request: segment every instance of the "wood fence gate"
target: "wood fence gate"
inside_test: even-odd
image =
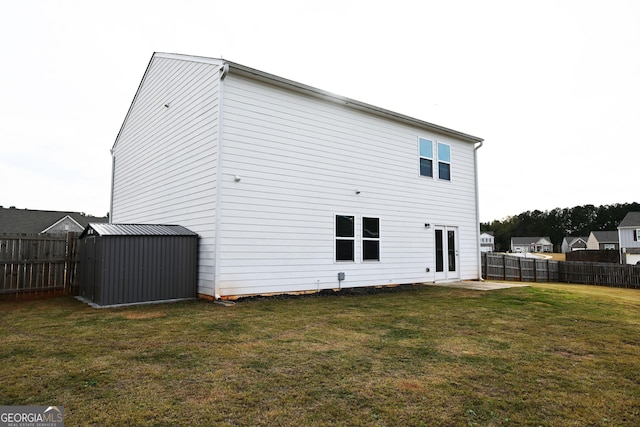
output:
[[[0,298],[5,299],[9,298],[32,297],[43,295],[74,294],[77,290],[78,240],[78,233],[69,233],[64,237],[57,237],[37,235],[33,236],[0,236]]]

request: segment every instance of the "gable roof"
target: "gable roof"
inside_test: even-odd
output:
[[[592,231],[591,233],[594,237],[599,243],[619,243],[619,237],[617,231]]]
[[[539,237],[512,237],[511,240],[512,245],[517,245],[519,246],[524,245],[537,244],[540,240],[544,239],[552,244],[551,239],[547,236],[543,237],[537,236]]]
[[[124,121],[113,145],[112,152],[115,148],[123,129],[132,110],[138,95],[146,78],[154,58],[162,58],[204,63],[218,66],[221,73],[220,79],[224,79],[228,72],[299,92],[344,106],[358,110],[364,111],[393,120],[415,125],[440,134],[453,137],[471,143],[482,143],[484,139],[428,122],[388,110],[335,94],[291,80],[223,59],[205,57],[190,55],[159,52],[154,52],[136,92]]]
[[[628,212],[627,214],[618,226],[618,228],[627,227],[636,227],[640,226],[640,212]]]
[[[64,219],[68,216],[82,228],[86,227],[91,222],[108,222],[108,217],[103,218],[84,215],[78,212],[33,210],[12,208],[0,208],[0,234],[38,234],[44,232]]]
[[[573,245],[579,240],[581,240],[586,244],[588,237],[578,236],[567,236],[563,238],[563,243],[567,242],[566,243],[570,246]]]

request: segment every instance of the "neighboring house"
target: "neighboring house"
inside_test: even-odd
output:
[[[564,253],[581,250],[585,250],[587,247],[587,243],[588,237],[578,237],[568,236],[563,238],[563,241],[561,247],[561,252]]]
[[[111,219],[112,223],[179,224],[200,235],[198,289],[200,297],[226,298],[244,295],[302,292],[349,287],[476,279],[481,276],[476,167],[476,153],[483,139],[340,96],[225,60],[154,52],[112,149],[113,169]]]
[[[621,262],[627,264],[633,264],[635,265],[640,263],[640,212],[629,212],[624,218],[618,226],[618,234],[621,256]]]
[[[539,252],[553,252],[553,245],[549,237],[512,237],[511,240],[511,252],[516,253]]]
[[[486,232],[482,232],[480,235],[480,248],[481,252],[493,252],[495,249],[495,238],[492,231],[488,231]]]
[[[619,248],[618,231],[592,231],[589,236],[587,243],[587,250],[618,250]]]
[[[0,207],[0,235],[32,235],[36,234],[57,235],[65,235],[69,232],[82,232],[87,225],[91,222],[104,223],[109,222],[107,217],[98,217],[90,216],[77,212],[32,210]]]

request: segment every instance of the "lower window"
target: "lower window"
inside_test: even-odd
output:
[[[335,261],[354,261],[355,237],[354,229],[355,231],[355,217],[346,215],[336,215],[335,220],[335,234],[336,238],[335,243]]]
[[[380,241],[379,218],[363,217],[362,220],[362,241],[363,261],[380,261]]]

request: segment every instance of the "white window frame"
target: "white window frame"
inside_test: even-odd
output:
[[[357,220],[357,216],[353,214],[335,213],[333,216],[333,221],[334,229],[333,233],[334,241],[333,248],[334,254],[333,258],[335,263],[355,263],[357,258],[356,257],[356,240]],[[338,217],[349,217],[353,218],[353,236],[338,236],[338,227],[337,223]],[[339,241],[352,241],[352,259],[348,260],[341,260],[337,259],[338,253],[337,246]]]
[[[361,215],[360,227],[361,253],[361,258],[362,262],[370,263],[375,262],[381,262],[381,242],[380,238],[381,234],[381,221],[379,216],[365,215]],[[364,235],[364,228],[365,218],[370,219],[374,219],[378,221],[378,238],[366,237]],[[374,241],[378,242],[378,259],[365,259],[365,245],[364,241]]]
[[[418,156],[419,160],[418,164],[419,168],[418,172],[421,177],[434,178],[435,174],[434,170],[434,166],[436,163],[434,153],[437,142],[432,139],[428,138],[418,137]],[[431,157],[423,156],[421,150],[421,144],[423,140],[431,142]],[[422,159],[431,161],[431,175],[423,175],[421,169],[421,165]]]
[[[450,183],[452,174],[451,169],[451,153],[452,149],[450,144],[440,142],[436,142],[437,151],[437,161],[438,179],[440,180],[449,181]],[[448,179],[440,177],[440,166],[441,162],[443,164],[447,164],[449,167],[449,177]],[[447,161],[441,159],[440,156],[440,145],[448,147],[449,153],[449,160]]]

